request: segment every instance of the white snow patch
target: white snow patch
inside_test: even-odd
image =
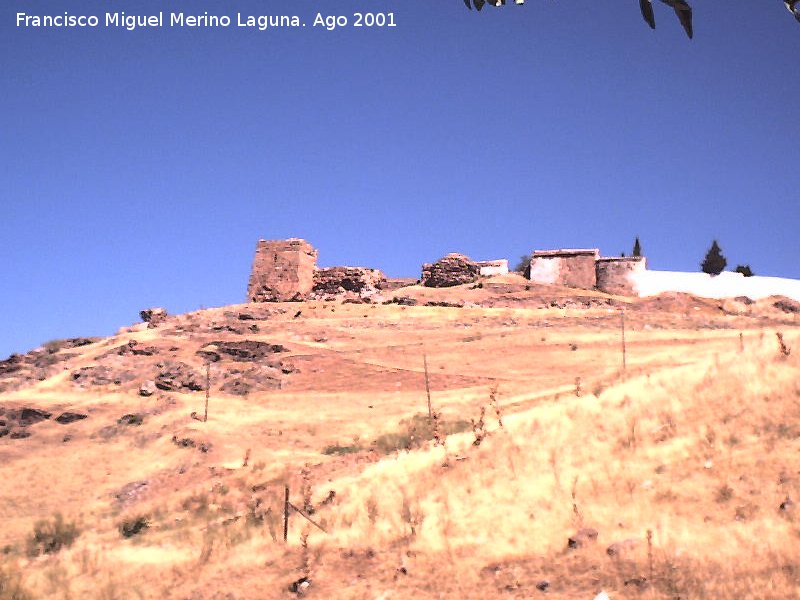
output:
[[[714,277],[704,273],[660,271],[649,270],[631,275],[640,296],[651,296],[666,292],[681,292],[708,298],[729,298],[745,296],[755,300],[774,295],[781,295],[800,301],[800,280],[761,276],[745,277],[740,273],[724,272]]]

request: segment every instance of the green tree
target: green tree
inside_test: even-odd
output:
[[[635,239],[635,242],[633,247],[632,256],[635,257],[640,257],[642,256],[641,251],[641,246],[640,241],[638,235]]]
[[[741,265],[741,264],[736,266],[734,270],[735,272],[740,273],[746,277],[752,277],[754,274],[750,266],[751,265]]]
[[[717,240],[713,240],[712,244],[700,266],[702,271],[713,276],[721,273],[727,265],[727,261],[723,255],[721,249],[718,244]]]
[[[523,255],[513,270],[522,274],[526,277],[530,277],[530,269],[531,255]]]

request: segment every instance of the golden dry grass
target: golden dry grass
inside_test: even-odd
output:
[[[259,333],[246,337],[287,345],[302,367],[284,389],[235,397],[212,392],[209,423],[192,420],[189,413],[202,409],[202,393],[174,393],[144,400],[132,389],[77,390],[66,373],[23,390],[0,395],[0,404],[86,411],[90,418],[67,426],[43,421],[28,440],[0,439],[0,551],[0,599],[31,598],[129,598],[254,599],[293,596],[287,586],[305,574],[313,580],[307,596],[323,598],[462,598],[511,597],[590,598],[603,589],[613,598],[794,598],[800,596],[800,529],[794,509],[780,510],[785,498],[800,498],[800,377],[800,334],[792,324],[699,312],[680,319],[665,313],[630,313],[628,371],[621,376],[617,312],[606,309],[453,308],[346,305],[318,302],[262,321]],[[484,405],[487,435],[477,447],[472,431],[449,436],[444,447],[428,442],[418,449],[385,455],[372,443],[383,434],[402,431],[401,421],[426,410],[422,354],[428,355],[433,403],[446,420],[477,420]],[[206,340],[201,334],[132,328],[69,360],[70,369],[92,364],[100,354],[127,341],[168,339],[187,361]],[[35,522],[59,512],[76,523],[81,533],[73,545],[49,556],[28,557],[25,544]],[[283,485],[291,486],[293,503],[302,508],[304,480],[324,533],[294,513],[287,545],[282,544]],[[598,530],[597,541],[569,551],[567,538],[584,526]],[[145,517],[150,527],[127,540],[119,533],[121,523]],[[120,427],[115,419],[133,411],[147,415],[141,427]],[[187,323],[221,320],[222,308],[182,317]],[[209,444],[208,454],[174,444],[173,435]],[[776,326],[794,352],[786,358],[777,350]],[[633,539],[619,556],[608,556],[607,546]],[[502,427],[488,396],[496,385]],[[349,454],[323,454],[331,445],[355,450]],[[141,481],[140,494],[117,495]],[[739,331],[744,331],[745,351],[739,351]],[[575,377],[581,377],[581,394],[575,395]],[[547,595],[535,587],[547,580]]]

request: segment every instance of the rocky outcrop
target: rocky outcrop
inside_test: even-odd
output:
[[[154,380],[148,380],[140,384],[138,391],[139,396],[146,397],[151,396],[156,393],[157,389]]]
[[[477,263],[462,254],[452,253],[431,264],[424,264],[422,268],[422,275],[421,284],[427,287],[449,287],[473,282],[479,277],[480,269]]]
[[[218,362],[223,356],[239,362],[259,361],[269,357],[274,354],[286,352],[287,348],[279,344],[272,344],[265,342],[254,340],[245,340],[232,342],[222,341],[213,342],[202,347],[197,354],[212,362]]]
[[[314,272],[314,283],[311,294],[313,299],[329,299],[337,297],[369,297],[378,293],[386,286],[387,278],[381,270],[359,267],[338,266],[318,269]]]
[[[58,416],[58,417],[54,420],[60,424],[69,424],[81,420],[88,418],[88,415],[69,411],[67,411]]]
[[[117,369],[104,365],[98,365],[80,368],[71,373],[71,378],[74,383],[83,387],[90,386],[119,385],[133,380],[136,376],[127,369]]]
[[[155,386],[159,389],[165,391],[180,391],[184,390],[195,391],[201,391],[206,389],[205,377],[195,370],[188,364],[181,362],[168,362],[163,364],[161,370],[154,380]]]
[[[166,309],[159,307],[153,307],[155,308],[150,308],[140,311],[140,316],[143,322],[147,323],[149,328],[154,328],[165,321],[168,316]]]

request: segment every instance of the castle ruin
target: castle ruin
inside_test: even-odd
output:
[[[601,257],[598,249],[561,249],[559,250],[534,251],[531,257],[529,278],[536,283],[553,284],[582,289],[596,289],[610,294],[625,295],[637,295],[636,276],[646,270],[646,259],[642,257]]]
[[[247,292],[248,300],[252,302],[274,302],[352,298],[367,299],[374,295],[395,289],[400,285],[412,285],[412,280],[390,280],[378,269],[344,266],[317,268],[317,251],[307,240],[292,238],[285,240],[258,240]],[[603,292],[620,295],[638,295],[637,277],[646,270],[646,259],[642,257],[601,257],[598,249],[534,250],[530,259],[529,279],[536,283],[565,286],[580,289],[596,289]],[[461,254],[449,254],[438,261],[423,265],[420,283],[427,287],[446,287],[471,283],[482,277],[508,274],[508,263],[506,259],[476,262]]]
[[[334,297],[369,297],[385,287],[387,280],[384,274],[379,270],[359,267],[333,267],[317,268],[318,251],[304,239],[292,238],[285,240],[258,240],[247,292],[248,300],[252,302],[268,302],[299,301],[311,299],[326,299]]]
[[[317,252],[309,242],[296,238],[291,238],[286,240],[259,240],[257,245],[247,292],[248,299],[252,302],[291,301],[304,300],[313,289],[317,257]]]

